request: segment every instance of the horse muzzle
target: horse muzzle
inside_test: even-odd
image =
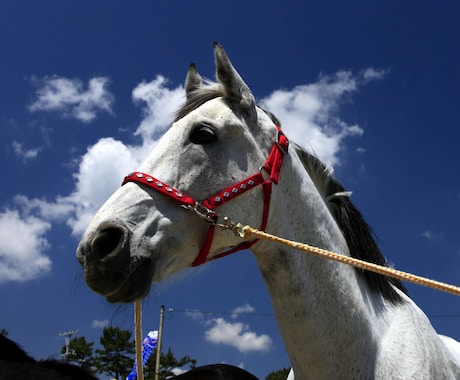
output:
[[[118,222],[100,224],[95,231],[84,236],[77,249],[77,258],[83,268],[85,281],[90,289],[106,297],[108,301],[112,303],[119,302],[128,303],[144,297],[149,293],[152,275],[152,260],[148,257],[132,256],[130,247],[132,231],[125,225]]]

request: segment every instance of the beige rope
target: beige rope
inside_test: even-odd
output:
[[[137,300],[135,303],[135,322],[135,336],[136,356],[136,360],[137,380],[144,380],[143,370],[142,355],[142,344],[143,340],[142,333],[142,326],[141,322],[142,320],[141,301]]]
[[[335,261],[343,263],[362,269],[370,271],[408,282],[456,295],[460,295],[460,287],[436,281],[408,273],[389,267],[383,266],[340,254],[335,253],[319,248],[281,238],[256,229],[246,225],[243,227],[238,225],[238,235],[242,237],[248,237],[250,236],[282,244],[287,245],[298,250]]]

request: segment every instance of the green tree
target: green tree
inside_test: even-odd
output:
[[[160,356],[159,379],[163,380],[175,374],[171,371],[175,368],[180,368],[190,363],[190,368],[194,368],[196,364],[196,360],[191,358],[187,355],[177,360],[170,347],[168,350],[166,353],[161,353]],[[154,351],[148,360],[144,369],[144,376],[145,380],[150,380],[154,379],[155,372],[156,356],[156,349]]]
[[[290,371],[290,368],[285,368],[283,369],[271,372],[265,379],[266,380],[285,380],[287,377]]]
[[[6,337],[8,336],[8,331],[6,329],[2,328],[0,331],[0,335],[4,335],[2,336]]]
[[[94,372],[94,363],[93,350],[94,342],[87,342],[85,337],[76,337],[71,339],[69,343],[69,353],[66,358],[66,360],[80,366],[90,372]],[[66,346],[63,346],[61,350],[61,354],[66,354]]]
[[[100,339],[100,343],[103,348],[101,349],[96,349],[95,364],[98,373],[104,373],[118,380],[122,378],[124,379],[131,370],[133,365],[135,348],[134,341],[130,339],[132,335],[130,331],[121,329],[117,327],[105,327],[102,335]]]

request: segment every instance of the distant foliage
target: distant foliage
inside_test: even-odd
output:
[[[117,327],[105,327],[99,342],[103,348],[101,349],[96,349],[95,364],[98,373],[104,373],[118,380],[125,378],[131,370],[134,362],[135,346],[134,342],[131,338],[131,332],[127,330],[122,330]]]
[[[182,368],[189,363],[190,368],[195,368],[196,360],[191,358],[187,355],[177,360],[170,347],[167,351],[168,352],[160,354],[159,380],[164,380],[174,375],[175,374],[171,371],[176,368]],[[156,348],[145,365],[144,372],[144,376],[145,380],[154,380],[156,357]]]
[[[271,372],[265,379],[266,380],[286,380],[287,377],[290,371],[290,368],[285,368],[283,369]]]
[[[95,361],[93,355],[93,350],[94,342],[87,342],[85,337],[76,337],[70,340],[69,347],[69,353],[64,359],[66,361],[79,366],[87,370],[88,372],[93,373],[96,371],[95,365]],[[65,356],[66,350],[66,346],[63,346],[61,350],[62,356]]]

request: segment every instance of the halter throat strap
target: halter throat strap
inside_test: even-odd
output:
[[[261,230],[264,231],[268,222],[268,218],[272,186],[273,183],[278,184],[283,158],[288,150],[289,142],[279,126],[276,126],[278,132],[276,140],[273,144],[268,157],[265,163],[257,173],[241,181],[222,190],[200,202],[184,194],[179,190],[156,178],[148,174],[136,171],[131,173],[124,178],[122,186],[129,182],[133,182],[147,187],[163,194],[179,203],[183,207],[187,209],[192,210],[203,219],[210,223],[207,233],[199,253],[192,264],[192,268],[213,260],[251,247],[260,239],[255,239],[243,242],[225,251],[213,256],[208,257],[213,241],[216,226],[219,216],[214,210],[219,206],[260,185],[263,185],[264,200]]]

